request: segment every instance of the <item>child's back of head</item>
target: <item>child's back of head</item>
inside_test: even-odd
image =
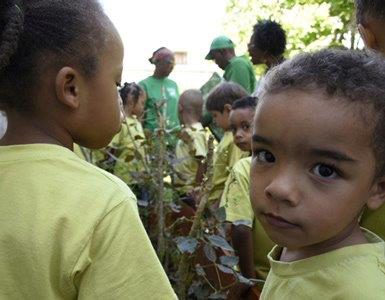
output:
[[[191,89],[187,90],[181,94],[178,105],[179,118],[181,123],[187,125],[192,125],[190,124],[186,124],[187,118],[191,120],[187,122],[192,123],[200,122],[202,118],[203,104],[204,103],[202,94],[199,90]]]
[[[52,130],[48,135],[54,137],[55,142],[70,147],[73,141],[85,146],[100,147],[106,145],[119,128],[119,108],[116,87],[120,80],[121,70],[107,70],[108,67],[121,69],[123,52],[120,37],[96,0],[72,0],[64,1],[32,0],[30,1],[2,1],[0,12],[0,30],[1,34],[0,47],[0,109],[6,110],[9,120],[9,135],[5,135],[3,143],[24,143],[13,136],[11,132],[20,131],[21,120],[33,119],[27,127],[36,129],[34,133],[29,134],[28,142],[34,142],[34,135],[45,135],[39,128],[48,127]],[[95,96],[104,96],[104,102]],[[99,121],[100,127],[96,130],[95,126]],[[109,55],[104,49],[109,46]],[[91,134],[97,130],[100,135]],[[40,143],[45,138],[40,138]],[[101,72],[109,72],[108,75]],[[93,91],[95,95],[90,95]]]
[[[235,83],[231,82],[224,82],[215,87],[212,91],[207,98],[206,107],[208,111],[217,111],[222,113],[225,109],[225,105],[227,104],[231,106],[233,102],[244,97],[249,96],[245,89],[241,86]]]

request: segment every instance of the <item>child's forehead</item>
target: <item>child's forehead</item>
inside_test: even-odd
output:
[[[286,137],[292,135],[303,141],[313,141],[317,139],[326,143],[331,142],[343,142],[346,140],[354,140],[366,143],[371,139],[372,127],[363,117],[363,106],[348,102],[346,99],[333,98],[329,98],[323,93],[319,91],[308,92],[300,91],[289,91],[276,94],[266,95],[259,100],[254,121],[255,132],[267,132],[273,135],[276,133],[284,133]],[[364,115],[368,115],[367,111]]]

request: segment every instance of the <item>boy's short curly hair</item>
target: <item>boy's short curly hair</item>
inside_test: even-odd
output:
[[[385,175],[385,60],[380,56],[373,53],[367,53],[359,51],[352,51],[327,49],[316,52],[300,54],[270,70],[261,84],[258,94],[259,99],[263,100],[267,95],[280,93],[295,89],[296,90],[309,91],[320,90],[324,92],[327,97],[338,99],[343,99],[350,103],[359,104],[361,109],[359,111],[364,120],[370,124],[372,128],[372,145],[377,162],[377,176]]]
[[[356,19],[358,24],[365,24],[367,16],[373,17],[373,18],[385,21],[385,1],[381,0],[355,0],[356,14]]]
[[[218,111],[223,113],[225,104],[232,105],[234,101],[242,98],[248,96],[247,91],[243,87],[236,83],[230,82],[223,82],[214,88],[210,93],[207,99],[206,104],[206,109],[209,111]]]
[[[252,39],[252,43],[254,47],[259,49],[263,52],[277,57],[282,56],[285,51],[286,47],[286,33],[283,29],[280,24],[274,21],[268,20],[262,20],[254,25]]]

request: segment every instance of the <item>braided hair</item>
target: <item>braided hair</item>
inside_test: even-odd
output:
[[[125,82],[123,87],[119,90],[120,95],[123,102],[123,105],[127,105],[128,96],[130,96],[134,103],[135,106],[138,101],[141,94],[142,96],[143,92],[143,89],[139,85],[134,82],[129,83]]]
[[[49,70],[59,70],[65,66],[75,67],[85,76],[89,78],[96,73],[100,51],[104,48],[106,29],[109,22],[97,0],[1,0],[0,7],[0,109],[7,110],[27,111],[34,108],[30,98],[37,89],[42,77]]]

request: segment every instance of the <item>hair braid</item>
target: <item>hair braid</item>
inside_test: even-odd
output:
[[[21,9],[17,4],[13,4],[15,5],[10,6],[5,14],[6,23],[3,31],[1,35],[0,48],[0,73],[9,63],[11,58],[15,53],[18,47],[18,42],[23,30],[24,20],[24,14]]]

